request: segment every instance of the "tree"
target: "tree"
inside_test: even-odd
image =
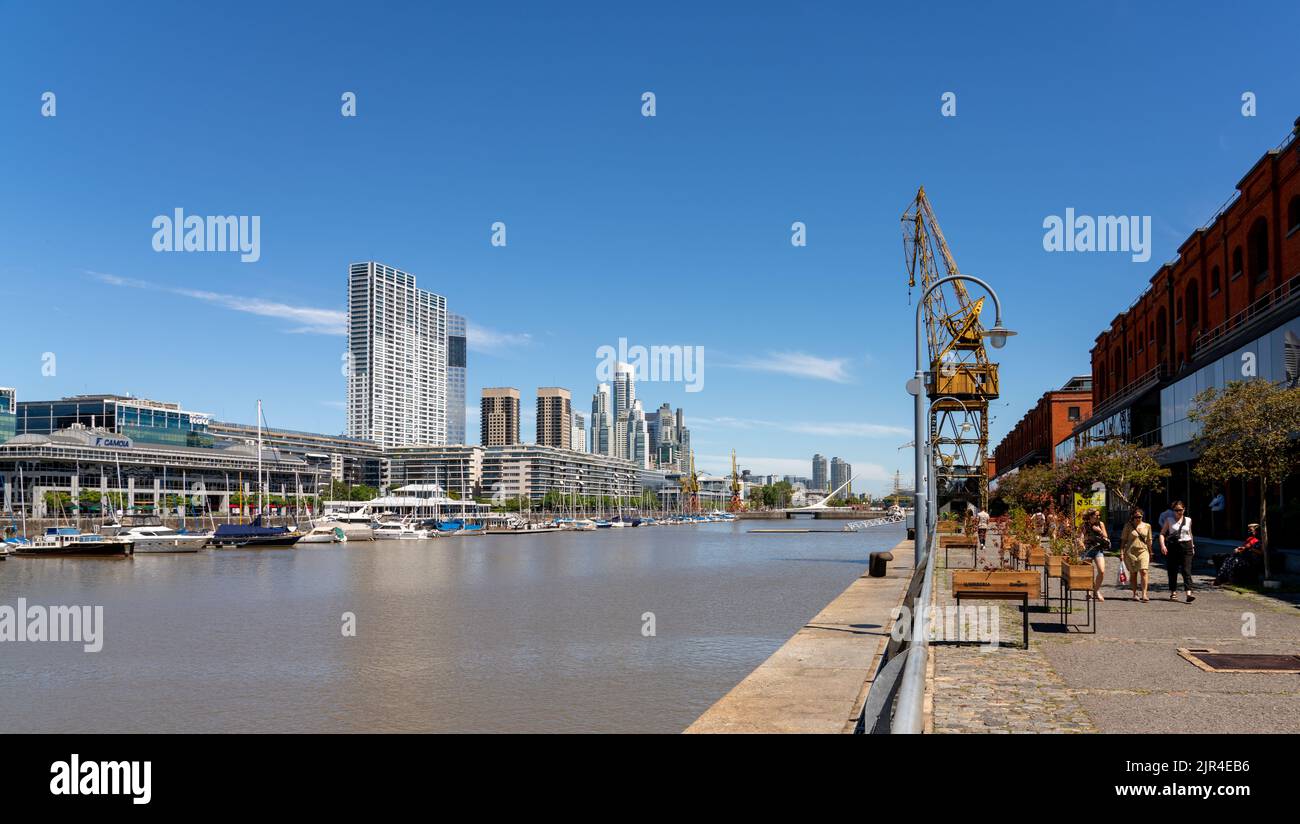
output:
[[[1271,576],[1268,548],[1267,501],[1269,489],[1300,469],[1300,443],[1294,436],[1300,429],[1300,388],[1284,388],[1265,380],[1231,381],[1221,393],[1212,387],[1197,395],[1188,419],[1199,425],[1200,433],[1194,438],[1193,447],[1199,454],[1194,471],[1201,480],[1221,484],[1233,480],[1258,484],[1260,539],[1266,579]]]
[[[1126,509],[1131,509],[1136,499],[1146,492],[1159,491],[1170,474],[1170,470],[1159,465],[1155,458],[1156,447],[1143,447],[1127,442],[1114,440],[1101,444],[1082,448],[1076,451],[1062,470],[1063,484],[1067,491],[1086,492],[1097,482],[1104,484],[1109,492],[1115,495]]]
[[[1032,511],[1046,507],[1063,488],[1064,474],[1058,467],[1048,464],[1042,464],[1022,467],[1016,472],[1006,475],[999,479],[997,494],[1009,507]]]

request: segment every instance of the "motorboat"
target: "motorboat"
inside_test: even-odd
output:
[[[346,543],[348,539],[347,533],[342,526],[332,523],[321,523],[300,538],[299,543],[312,544]]]
[[[205,532],[192,533],[167,527],[159,517],[151,515],[127,515],[127,523],[114,523],[101,526],[98,531],[102,535],[110,537],[124,537],[131,540],[134,553],[173,553],[196,552],[209,544],[213,533]]]
[[[76,527],[48,527],[43,535],[26,544],[16,546],[13,550],[14,554],[20,556],[49,557],[126,557],[132,553],[132,542],[126,538],[114,536],[105,536],[94,533],[82,533]]]
[[[420,540],[429,538],[431,534],[429,530],[416,527],[407,519],[400,522],[384,522],[375,527],[373,531],[375,540]]]

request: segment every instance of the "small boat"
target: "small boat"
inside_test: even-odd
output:
[[[78,529],[71,527],[48,527],[44,535],[28,543],[14,548],[14,555],[37,557],[126,557],[132,553],[132,542],[126,538],[105,536],[94,533],[81,533]]]
[[[612,522],[602,519],[594,521],[593,528],[602,529],[607,529],[612,527]]]
[[[262,517],[259,513],[250,524],[220,524],[212,535],[211,542],[214,546],[225,547],[276,548],[292,547],[302,537],[302,533],[285,527],[267,527],[262,525]]]
[[[593,521],[589,519],[582,519],[573,521],[572,529],[579,531],[591,531],[600,528],[602,522],[597,521]],[[608,523],[604,522],[606,527],[608,527]]]
[[[101,535],[112,537],[121,537],[130,539],[133,546],[133,553],[163,553],[196,552],[206,546],[212,537],[212,533],[188,533],[165,526],[160,518],[150,515],[130,515],[126,525],[118,523],[104,525],[98,530]]]
[[[299,540],[299,543],[309,544],[326,543],[347,543],[348,537],[343,527],[336,524],[324,523],[316,526]]]
[[[375,540],[420,540],[429,538],[431,534],[428,530],[418,528],[407,519],[400,522],[388,522],[379,524],[373,531]]]

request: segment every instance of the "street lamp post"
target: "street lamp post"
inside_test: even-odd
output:
[[[995,325],[984,333],[994,348],[1003,348],[1007,338],[1015,333],[1003,327],[1000,303],[997,293],[984,281],[974,276],[957,274],[944,277],[931,284],[918,300],[916,312],[914,395],[915,492],[914,507],[916,566],[926,562],[929,551],[929,506],[932,488],[937,496],[937,486],[931,472],[927,473],[926,468],[932,447],[922,433],[926,430],[925,374],[922,356],[922,310],[930,294],[937,288],[951,281],[963,280],[977,283],[992,297],[995,308]]]

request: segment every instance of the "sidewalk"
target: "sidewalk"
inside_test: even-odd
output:
[[[986,652],[973,645],[935,644],[933,674],[929,686],[932,714],[929,727],[935,732],[1133,732],[1137,733],[1214,732],[1300,732],[1300,674],[1206,673],[1178,655],[1178,648],[1209,648],[1222,652],[1300,654],[1300,608],[1287,600],[1211,587],[1209,575],[1196,575],[1196,602],[1169,602],[1164,567],[1151,568],[1150,603],[1132,602],[1128,589],[1115,586],[1117,558],[1108,558],[1104,602],[1097,604],[1097,634],[1060,631],[1058,614],[1031,604],[1029,651],[1007,646]],[[998,603],[1002,618],[1001,639],[1020,644],[1020,606],[1009,602]],[[952,602],[949,570],[937,570],[935,602],[941,606]],[[1085,619],[1076,593],[1074,622]],[[1255,636],[1244,637],[1243,630],[1253,618]],[[954,551],[952,559],[955,569],[960,560]]]

